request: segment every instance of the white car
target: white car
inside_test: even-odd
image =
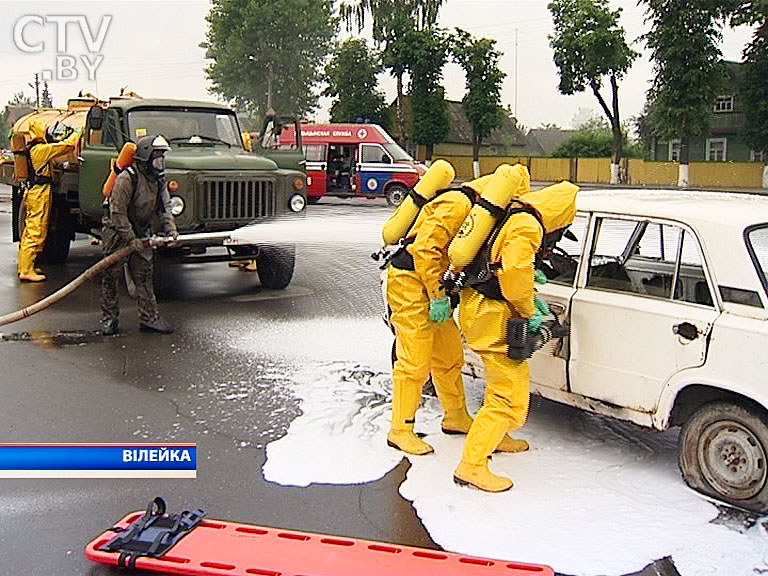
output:
[[[659,430],[682,425],[679,441],[679,463],[685,481],[694,489],[746,509],[768,512],[768,213],[768,197],[695,191],[612,190],[580,192],[577,198],[578,213],[571,229],[578,241],[563,239],[542,267],[551,279],[537,289],[560,319],[571,325],[569,337],[550,341],[530,359],[532,393],[594,413],[606,415]],[[481,358],[467,349],[465,372],[482,377]],[[382,275],[382,291],[386,303],[386,276]]]
[[[580,192],[577,199],[578,214],[571,229],[578,241],[560,240],[558,253],[544,262],[550,281],[537,290],[570,326],[570,337],[552,341],[531,357],[531,393],[599,414],[607,415],[660,430],[680,425],[679,462],[684,480],[695,489],[743,508],[768,511],[768,225],[768,197],[701,192],[605,190]],[[476,356],[468,355],[470,369],[481,369]]]

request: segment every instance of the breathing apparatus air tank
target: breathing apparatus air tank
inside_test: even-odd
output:
[[[382,227],[382,239],[385,246],[395,244],[404,237],[416,219],[420,210],[420,207],[409,194]],[[437,191],[448,187],[456,175],[454,169],[446,160],[437,160],[429,168],[414,187],[414,192],[426,201],[431,200],[435,195]]]
[[[512,166],[502,163],[492,175],[481,178],[478,185],[482,185],[481,197],[472,209],[462,224],[458,233],[449,245],[448,254],[452,272],[459,272],[472,262],[483,245],[500,217],[513,198],[517,198],[530,190],[530,177],[526,167],[519,164]]]
[[[123,146],[115,162],[115,164],[110,171],[109,175],[103,186],[102,191],[103,199],[107,199],[110,196],[118,175],[123,170],[132,164],[136,150],[136,145],[132,142],[126,142]]]
[[[14,177],[16,181],[21,182],[26,181],[29,177],[26,140],[23,134],[17,133],[12,133],[10,141],[14,159]]]

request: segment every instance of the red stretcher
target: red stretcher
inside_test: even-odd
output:
[[[114,526],[97,537],[86,546],[85,553],[88,559],[97,563],[186,576],[409,576],[489,576],[503,574],[507,576],[554,576],[554,571],[546,566],[475,557],[452,553],[372,541],[279,529],[202,518],[202,510],[183,518],[166,514],[164,502],[156,498],[157,508],[128,514]],[[114,540],[129,538],[143,522],[146,526],[140,553],[115,550]],[[151,525],[153,518],[170,525],[188,525],[186,530],[171,534]],[[144,555],[147,547],[164,549],[163,544],[170,544],[158,555]]]

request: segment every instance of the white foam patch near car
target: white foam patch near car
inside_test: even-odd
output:
[[[262,471],[266,480],[285,485],[307,486],[312,483],[353,484],[373,481],[384,476],[402,460],[402,454],[386,445],[386,437],[391,417],[391,388],[389,376],[384,374],[375,375],[367,369],[344,363],[316,366],[295,375],[293,391],[302,401],[303,414],[294,420],[285,436],[267,445],[267,459]]]
[[[768,541],[760,517],[743,527],[738,514],[718,521],[719,507],[686,487],[676,467],[676,432],[658,433],[534,398],[529,423],[516,435],[530,441],[532,448],[528,453],[494,455],[491,469],[512,478],[516,486],[505,494],[488,494],[454,485],[452,475],[463,448],[463,437],[444,436],[440,431],[441,410],[436,400],[428,397],[417,415],[416,430],[424,433],[437,452],[426,457],[408,457],[412,465],[399,492],[411,502],[433,540],[448,551],[553,566],[557,572],[582,576],[617,575],[638,571],[653,561],[670,555],[682,576],[754,574],[768,568]],[[264,475],[267,480],[285,485],[304,486],[314,483],[354,484],[379,479],[400,462],[403,455],[385,445],[390,418],[391,386],[389,374],[390,335],[380,320],[324,319],[285,323],[268,322],[238,340],[238,347],[257,348],[298,360],[296,373],[289,375],[291,392],[301,401],[302,414],[292,422],[285,437],[268,445]],[[483,381],[466,377],[470,411],[475,412],[483,394]]]

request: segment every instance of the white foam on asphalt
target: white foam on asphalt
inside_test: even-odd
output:
[[[429,398],[417,416],[417,428],[436,449],[434,456],[410,457],[411,467],[399,492],[411,502],[433,540],[447,550],[474,555],[549,564],[559,572],[584,576],[619,575],[637,571],[656,559],[670,555],[682,576],[755,574],[768,567],[768,542],[760,523],[739,532],[736,519],[727,526],[711,522],[718,516],[718,507],[684,486],[676,465],[676,433],[656,433],[546,402],[534,402],[529,423],[518,435],[531,441],[530,453],[494,456],[491,468],[514,479],[515,487],[507,493],[493,495],[455,486],[451,475],[460,457],[464,438],[446,436],[439,432],[440,410],[436,401]],[[391,337],[379,320],[323,319],[284,323],[266,323],[238,340],[238,348],[269,350],[296,361],[297,372],[290,376],[292,393],[300,400],[303,414],[294,420],[284,438],[268,444],[264,478],[280,484],[304,486],[314,483],[353,484],[379,479],[400,462],[403,455],[386,447],[385,438],[389,424],[391,387],[388,372]],[[466,378],[471,411],[475,411],[482,395],[482,381]]]

